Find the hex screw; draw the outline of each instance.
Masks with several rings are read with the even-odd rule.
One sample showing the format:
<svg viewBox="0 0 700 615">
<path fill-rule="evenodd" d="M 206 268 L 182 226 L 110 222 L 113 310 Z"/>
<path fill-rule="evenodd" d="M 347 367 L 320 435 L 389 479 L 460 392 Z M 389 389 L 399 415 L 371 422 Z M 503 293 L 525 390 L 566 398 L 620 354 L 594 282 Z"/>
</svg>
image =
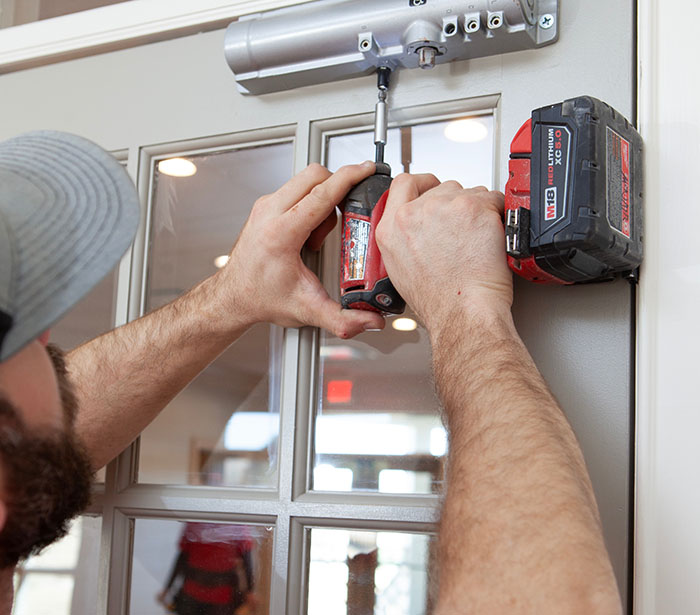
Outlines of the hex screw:
<svg viewBox="0 0 700 615">
<path fill-rule="evenodd" d="M 360 48 L 362 51 L 366 51 L 370 48 L 371 44 L 370 40 L 366 39 L 363 39 L 360 43 Z"/>
<path fill-rule="evenodd" d="M 489 28 L 494 29 L 498 28 L 502 25 L 502 21 L 500 15 L 493 15 L 489 20 Z"/>
<path fill-rule="evenodd" d="M 549 29 L 553 27 L 554 23 L 554 16 L 551 14 L 545 14 L 540 17 L 539 24 L 541 28 L 545 29 Z"/>
<path fill-rule="evenodd" d="M 423 46 L 417 50 L 419 57 L 418 64 L 421 69 L 432 69 L 435 65 L 435 61 L 437 53 L 435 48 L 427 46 Z"/>
</svg>

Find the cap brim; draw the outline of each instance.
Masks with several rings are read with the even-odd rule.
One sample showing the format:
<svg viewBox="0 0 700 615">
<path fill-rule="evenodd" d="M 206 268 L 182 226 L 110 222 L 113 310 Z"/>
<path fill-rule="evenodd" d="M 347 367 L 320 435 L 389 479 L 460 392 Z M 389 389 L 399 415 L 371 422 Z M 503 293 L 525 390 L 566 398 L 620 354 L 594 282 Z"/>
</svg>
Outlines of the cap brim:
<svg viewBox="0 0 700 615">
<path fill-rule="evenodd" d="M 11 269 L 12 288 L 9 295 L 11 304 L 7 307 L 13 323 L 2 344 L 0 361 L 5 360 L 37 337 L 59 319 L 94 287 L 118 262 L 133 240 L 139 219 L 139 203 L 134 185 L 122 165 L 96 144 L 77 136 L 53 131 L 40 131 L 23 135 L 0 143 L 0 209 L 9 222 L 12 245 Z"/>
</svg>

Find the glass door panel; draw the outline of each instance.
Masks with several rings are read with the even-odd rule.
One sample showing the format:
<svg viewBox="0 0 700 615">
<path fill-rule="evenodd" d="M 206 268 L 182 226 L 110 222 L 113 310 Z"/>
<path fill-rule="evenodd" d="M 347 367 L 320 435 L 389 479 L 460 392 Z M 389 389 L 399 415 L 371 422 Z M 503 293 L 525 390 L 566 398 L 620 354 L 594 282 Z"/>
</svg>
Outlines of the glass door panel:
<svg viewBox="0 0 700 615">
<path fill-rule="evenodd" d="M 15 26 L 65 15 L 123 2 L 127 0 L 3 0 L 0 4 L 0 28 Z"/>
<path fill-rule="evenodd" d="M 412 533 L 363 531 L 313 528 L 310 532 L 310 550 L 308 604 L 307 615 L 419 615 L 430 612 L 428 584 L 428 563 L 435 538 L 429 535 Z"/>
<path fill-rule="evenodd" d="M 279 425 L 279 397 L 281 330 L 269 325 L 257 325 L 247 332 L 194 380 L 141 435 L 139 477 L 140 482 L 245 487 L 275 487 L 277 472 L 276 448 Z M 279 188 L 291 175 L 293 150 L 291 142 L 178 158 L 173 171 L 172 159 L 160 162 L 155 170 L 146 303 L 146 311 L 152 311 L 171 301 L 223 265 L 256 199 Z"/>
<path fill-rule="evenodd" d="M 12 615 L 92 615 L 97 598 L 97 590 L 100 548 L 101 517 L 82 516 L 72 522 L 68 533 L 60 540 L 47 547 L 38 555 L 32 556 L 18 566 L 15 577 L 16 594 Z"/>
<path fill-rule="evenodd" d="M 94 288 L 59 321 L 51 329 L 50 341 L 58 346 L 66 352 L 107 332 L 114 328 L 114 316 L 118 279 L 118 265 Z M 105 468 L 101 468 L 96 472 L 95 481 L 102 484 L 105 479 Z"/>
<path fill-rule="evenodd" d="M 272 548 L 274 532 L 272 527 L 253 525 L 150 519 L 136 519 L 135 524 L 129 613 L 134 615 L 180 613 L 184 615 L 253 613 L 263 615 L 269 614 L 269 600 Z"/>
<path fill-rule="evenodd" d="M 439 491 L 443 478 L 443 461 L 448 440 L 439 416 L 439 402 L 434 396 L 431 375 L 429 338 L 409 308 L 403 316 L 389 318 L 383 331 L 365 333 L 352 340 L 341 340 L 325 332 L 321 332 L 321 385 L 315 427 L 315 460 L 312 484 L 314 490 L 333 491 L 365 490 L 388 493 L 434 493 Z M 491 186 L 493 174 L 493 115 L 481 115 L 395 128 L 389 131 L 386 159 L 396 174 L 404 170 L 414 173 L 430 172 L 444 179 L 456 179 L 466 186 L 479 185 Z M 327 144 L 327 160 L 330 169 L 365 158 L 372 150 L 373 134 L 364 132 L 331 137 Z"/>
</svg>

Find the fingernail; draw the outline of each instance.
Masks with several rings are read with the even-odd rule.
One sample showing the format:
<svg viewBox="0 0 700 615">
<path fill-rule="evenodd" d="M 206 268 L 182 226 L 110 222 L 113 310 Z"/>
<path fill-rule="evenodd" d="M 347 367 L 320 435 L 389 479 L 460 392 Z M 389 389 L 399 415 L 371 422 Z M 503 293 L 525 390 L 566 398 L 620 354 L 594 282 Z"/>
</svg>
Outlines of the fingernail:
<svg viewBox="0 0 700 615">
<path fill-rule="evenodd" d="M 379 332 L 383 330 L 383 329 L 378 328 L 374 328 L 370 326 L 369 327 L 365 327 L 364 330 L 366 332 Z"/>
<path fill-rule="evenodd" d="M 367 168 L 373 166 L 375 163 L 369 160 L 367 160 L 361 164 L 361 166 Z"/>
</svg>

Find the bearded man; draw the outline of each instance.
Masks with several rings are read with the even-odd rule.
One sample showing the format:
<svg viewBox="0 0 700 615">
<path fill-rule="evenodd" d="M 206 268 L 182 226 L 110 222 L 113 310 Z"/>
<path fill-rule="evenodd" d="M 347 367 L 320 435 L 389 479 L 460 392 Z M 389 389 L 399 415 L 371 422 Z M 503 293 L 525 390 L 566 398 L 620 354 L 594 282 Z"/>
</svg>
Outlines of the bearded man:
<svg viewBox="0 0 700 615">
<path fill-rule="evenodd" d="M 342 339 L 385 325 L 379 313 L 341 309 L 299 257 L 304 244 L 316 250 L 335 223 L 335 207 L 353 186 L 375 171 L 374 163 L 347 166 L 334 173 L 312 164 L 273 194 L 258 199 L 225 267 L 174 302 L 70 352 L 65 366 L 59 351 L 47 345 L 47 329 L 114 267 L 134 237 L 139 209 L 135 189 L 121 165 L 99 147 L 75 136 L 39 131 L 0 143 L 0 615 L 11 612 L 13 565 L 65 533 L 67 521 L 88 503 L 90 473 L 118 455 L 190 380 L 257 321 L 288 327 L 308 325 L 326 328 Z M 431 340 L 435 381 L 450 436 L 448 480 L 438 541 L 439 581 L 435 613 L 621 614 L 622 609 L 584 459 L 573 432 L 518 335 L 510 312 L 514 291 L 504 252 L 503 195 L 483 188 L 465 189 L 456 182 L 441 183 L 431 174 L 395 178 L 376 237 L 390 277 L 426 328 Z"/>
</svg>

